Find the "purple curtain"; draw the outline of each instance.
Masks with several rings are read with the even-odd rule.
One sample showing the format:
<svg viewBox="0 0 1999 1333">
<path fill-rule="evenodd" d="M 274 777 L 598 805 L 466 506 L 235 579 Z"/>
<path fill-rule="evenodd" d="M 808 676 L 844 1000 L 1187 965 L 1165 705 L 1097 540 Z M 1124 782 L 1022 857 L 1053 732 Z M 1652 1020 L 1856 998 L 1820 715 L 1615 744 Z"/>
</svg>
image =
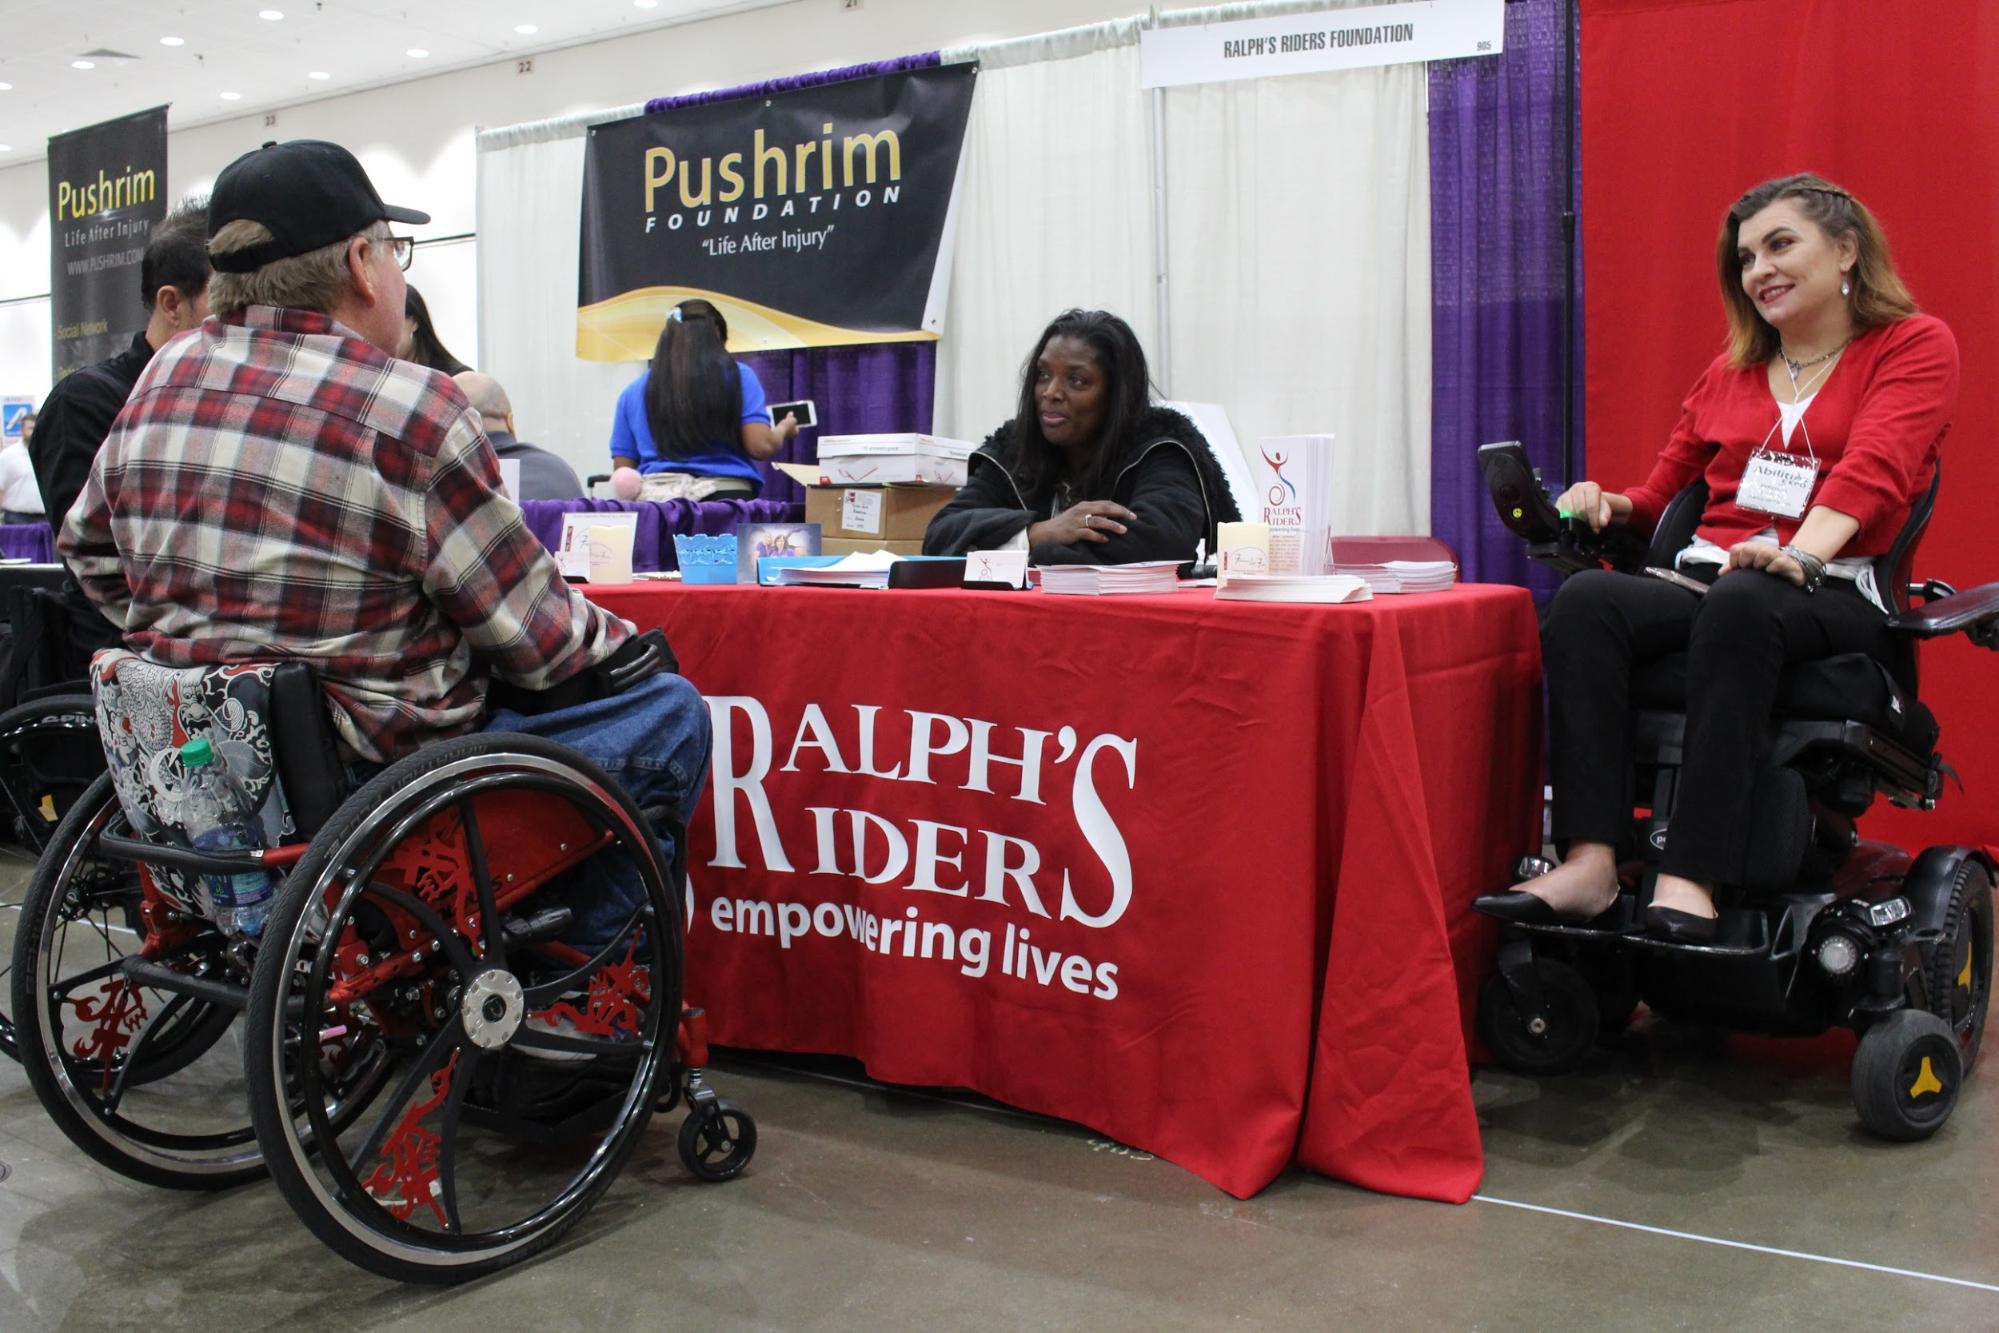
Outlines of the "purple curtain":
<svg viewBox="0 0 1999 1333">
<path fill-rule="evenodd" d="M 671 538 L 676 534 L 718 535 L 733 532 L 739 523 L 801 521 L 803 504 L 771 499 L 690 501 L 686 500 L 629 502 L 583 498 L 572 500 L 526 500 L 520 505 L 529 528 L 553 552 L 559 544 L 564 514 L 575 512 L 637 511 L 638 515 L 633 554 L 634 571 L 674 570 L 679 566 Z"/>
<path fill-rule="evenodd" d="M 794 436 L 777 456 L 781 461 L 811 463 L 817 460 L 817 441 L 824 436 L 900 432 L 929 432 L 932 426 L 936 344 L 921 341 L 749 353 L 741 358 L 755 371 L 771 403 L 809 399 L 815 403 L 819 428 Z M 762 495 L 767 499 L 803 502 L 803 490 L 785 475 L 770 468 Z"/>
<path fill-rule="evenodd" d="M 934 398 L 935 346 L 926 341 L 760 352 L 741 357 L 757 375 L 770 402 L 811 399 L 817 408 L 818 429 L 795 436 L 778 455 L 778 462 L 816 463 L 818 439 L 825 435 L 930 431 Z M 938 66 L 942 57 L 934 51 L 894 59 L 814 72 L 737 87 L 652 100 L 646 104 L 646 114 L 736 98 L 760 96 Z M 764 466 L 766 479 L 762 495 L 765 500 L 803 504 L 803 489 L 783 474 Z"/>
<path fill-rule="evenodd" d="M 1520 439 L 1553 489 L 1562 483 L 1562 450 L 1565 133 L 1566 127 L 1565 0 L 1517 0 L 1507 5 L 1504 54 L 1430 64 L 1429 115 L 1432 209 L 1433 357 L 1432 532 L 1457 548 L 1464 580 L 1526 584 L 1542 596 L 1556 585 L 1550 572 L 1529 565 L 1521 543 L 1500 525 L 1476 468 L 1476 449 L 1485 442 Z M 1577 253 L 1576 372 L 1572 408 L 1581 438 L 1580 257 Z"/>
</svg>

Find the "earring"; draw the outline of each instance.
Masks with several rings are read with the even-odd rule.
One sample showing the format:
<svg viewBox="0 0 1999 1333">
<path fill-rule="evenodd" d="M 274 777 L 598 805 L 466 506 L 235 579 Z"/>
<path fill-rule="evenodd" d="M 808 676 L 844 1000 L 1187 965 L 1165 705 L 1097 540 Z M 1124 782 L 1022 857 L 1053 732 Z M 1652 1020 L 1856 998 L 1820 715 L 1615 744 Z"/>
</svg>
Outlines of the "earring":
<svg viewBox="0 0 1999 1333">
<path fill-rule="evenodd" d="M 1843 275 L 1840 290 L 1842 298 L 1850 297 L 1850 283 L 1846 276 Z"/>
</svg>

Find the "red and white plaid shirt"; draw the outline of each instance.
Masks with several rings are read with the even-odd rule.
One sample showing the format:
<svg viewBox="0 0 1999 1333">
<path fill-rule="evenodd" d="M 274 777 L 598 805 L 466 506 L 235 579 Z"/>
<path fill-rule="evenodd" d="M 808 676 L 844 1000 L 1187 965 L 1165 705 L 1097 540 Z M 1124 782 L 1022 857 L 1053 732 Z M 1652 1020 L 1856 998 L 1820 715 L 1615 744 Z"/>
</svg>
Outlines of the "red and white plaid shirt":
<svg viewBox="0 0 1999 1333">
<path fill-rule="evenodd" d="M 366 759 L 387 763 L 424 743 L 474 730 L 482 720 L 489 672 L 532 689 L 554 685 L 610 655 L 633 631 L 570 588 L 502 488 L 496 456 L 459 388 L 445 375 L 387 356 L 324 314 L 254 305 L 227 320 L 214 318 L 159 350 L 132 391 L 58 537 L 58 548 L 86 591 L 144 658 L 173 667 L 288 658 L 311 659 L 326 687 L 340 738 Z"/>
</svg>

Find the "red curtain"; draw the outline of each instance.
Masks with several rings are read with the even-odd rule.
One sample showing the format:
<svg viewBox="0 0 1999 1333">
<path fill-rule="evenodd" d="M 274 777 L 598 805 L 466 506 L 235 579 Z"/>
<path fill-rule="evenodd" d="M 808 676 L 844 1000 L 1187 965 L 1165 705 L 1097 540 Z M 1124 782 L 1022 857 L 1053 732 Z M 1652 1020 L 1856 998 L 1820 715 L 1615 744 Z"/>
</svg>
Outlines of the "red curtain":
<svg viewBox="0 0 1999 1333">
<path fill-rule="evenodd" d="M 1999 5 L 1974 0 L 1582 0 L 1581 53 L 1588 475 L 1616 489 L 1640 480 L 1671 427 L 1684 393 L 1724 340 L 1714 245 L 1727 207 L 1748 187 L 1768 177 L 1813 170 L 1855 191 L 1880 218 L 1903 276 L 1923 307 L 1953 327 L 1964 370 L 1958 417 L 1943 449 L 1943 490 L 1916 572 L 1962 587 L 1999 578 L 1999 542 L 1991 538 L 1999 479 L 1999 377 L 1992 374 L 1999 327 Z M 1936 813 L 1918 816 L 1883 806 L 1869 819 L 1867 832 L 1912 847 L 1947 841 L 1999 846 L 1999 748 L 1991 744 L 1999 658 L 1958 638 L 1922 650 L 1923 696 L 1943 726 L 1942 752 L 1962 775 L 1965 792 L 1948 789 Z"/>
</svg>

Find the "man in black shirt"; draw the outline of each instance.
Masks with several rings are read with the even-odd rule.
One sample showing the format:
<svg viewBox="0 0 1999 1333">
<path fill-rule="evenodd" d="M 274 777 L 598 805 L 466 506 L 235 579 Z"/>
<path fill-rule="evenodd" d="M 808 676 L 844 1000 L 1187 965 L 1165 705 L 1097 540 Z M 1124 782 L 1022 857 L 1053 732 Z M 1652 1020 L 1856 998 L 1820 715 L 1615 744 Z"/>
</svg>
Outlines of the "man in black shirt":
<svg viewBox="0 0 1999 1333">
<path fill-rule="evenodd" d="M 73 372 L 55 386 L 39 413 L 29 451 L 49 521 L 58 529 L 85 483 L 97 453 L 137 379 L 157 349 L 174 336 L 197 326 L 208 316 L 207 204 L 183 204 L 153 228 L 141 261 L 141 298 L 150 318 L 127 350 L 105 361 Z M 64 582 L 63 605 L 69 620 L 65 675 L 82 675 L 92 650 L 117 644 L 122 634 L 85 598 L 72 576 Z"/>
</svg>

